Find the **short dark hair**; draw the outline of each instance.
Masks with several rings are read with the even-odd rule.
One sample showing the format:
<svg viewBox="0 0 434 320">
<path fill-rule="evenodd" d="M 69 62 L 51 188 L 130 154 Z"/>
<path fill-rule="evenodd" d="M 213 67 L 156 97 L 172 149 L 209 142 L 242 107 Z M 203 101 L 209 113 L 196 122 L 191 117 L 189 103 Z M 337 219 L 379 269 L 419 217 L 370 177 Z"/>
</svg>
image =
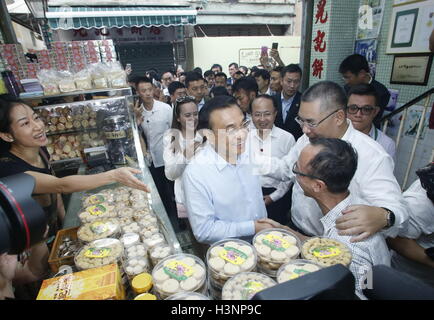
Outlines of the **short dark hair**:
<svg viewBox="0 0 434 320">
<path fill-rule="evenodd" d="M 221 65 L 219 64 L 213 64 L 211 68 L 211 70 L 215 68 L 219 68 L 221 73 L 223 69 Z"/>
<path fill-rule="evenodd" d="M 352 94 L 356 95 L 365 96 L 373 96 L 375 99 L 375 105 L 377 105 L 378 101 L 379 101 L 377 92 L 375 88 L 372 84 L 357 84 L 359 85 L 352 86 L 349 90 L 347 95 L 348 99 Z"/>
<path fill-rule="evenodd" d="M 134 83 L 136 84 L 138 79 L 141 77 L 142 76 L 140 76 L 136 74 L 130 74 L 128 77 L 128 82 Z"/>
<path fill-rule="evenodd" d="M 270 71 L 270 73 L 273 72 L 277 72 L 281 73 L 284 67 L 282 66 L 278 66 L 274 68 Z"/>
<path fill-rule="evenodd" d="M 211 94 L 213 97 L 225 95 L 230 96 L 230 95 L 226 88 L 222 86 L 215 86 L 217 87 L 213 87 L 210 92 L 210 96 Z"/>
<path fill-rule="evenodd" d="M 310 140 L 312 146 L 321 146 L 322 150 L 309 162 L 308 166 L 310 175 L 318 177 L 326 183 L 328 190 L 332 193 L 342 193 L 348 190 L 351 181 L 354 176 L 357 169 L 358 158 L 357 153 L 351 145 L 351 144 L 343 140 L 335 138 L 317 138 Z"/>
<path fill-rule="evenodd" d="M 257 71 L 260 70 L 257 66 L 253 66 L 251 69 L 250 73 L 251 74 L 249 75 L 254 77 Z"/>
<path fill-rule="evenodd" d="M 212 75 L 213 76 L 215 76 L 214 72 L 211 70 L 207 70 L 206 72 L 205 70 L 204 77 L 208 77 Z"/>
<path fill-rule="evenodd" d="M 172 70 L 167 70 L 161 73 L 161 77 L 159 78 L 162 78 L 165 73 L 171 73 L 173 77 L 174 76 L 176 75 L 174 71 Z"/>
<path fill-rule="evenodd" d="M 262 94 L 260 95 L 259 95 L 252 101 L 251 105 L 251 109 L 253 109 L 253 105 L 256 100 L 261 99 L 265 99 L 271 101 L 271 103 L 272 103 L 275 110 L 277 111 L 277 106 L 276 106 L 274 98 L 270 95 L 266 94 Z"/>
<path fill-rule="evenodd" d="M 304 102 L 312 102 L 319 99 L 321 103 L 321 109 L 324 111 L 328 110 L 333 111 L 337 108 L 341 108 L 345 109 L 347 105 L 347 98 L 344 90 L 341 86 L 334 82 L 330 81 L 322 81 L 315 84 L 310 87 L 302 94 L 301 101 Z"/>
<path fill-rule="evenodd" d="M 255 92 L 256 96 L 257 94 L 259 89 L 256 81 L 253 77 L 244 77 L 235 81 L 235 83 L 233 85 L 233 93 L 238 91 L 242 89 L 243 91 L 244 89 L 247 93 L 251 92 Z"/>
<path fill-rule="evenodd" d="M 219 72 L 215 74 L 215 78 L 218 77 L 224 77 L 227 81 L 227 75 L 223 72 Z"/>
<path fill-rule="evenodd" d="M 197 73 L 198 72 L 191 71 L 186 73 L 185 85 L 187 89 L 189 87 L 189 83 L 193 81 L 204 80 L 201 74 Z"/>
<path fill-rule="evenodd" d="M 201 68 L 199 67 L 197 67 L 193 69 L 193 72 L 195 72 L 201 75 L 201 77 L 203 73 Z"/>
<path fill-rule="evenodd" d="M 209 122 L 211 113 L 214 111 L 221 109 L 228 108 L 234 105 L 238 107 L 238 105 L 234 97 L 230 96 L 222 95 L 221 96 L 217 96 L 207 101 L 200 111 L 199 114 L 199 125 L 198 129 L 211 129 L 211 126 Z"/>
<path fill-rule="evenodd" d="M 145 76 L 141 76 L 137 78 L 135 83 L 137 87 L 140 83 L 148 83 L 153 84 L 152 80 L 148 77 Z"/>
<path fill-rule="evenodd" d="M 245 71 L 245 75 L 247 75 L 248 69 L 246 66 L 239 66 L 239 70 L 244 69 Z"/>
<path fill-rule="evenodd" d="M 261 78 L 265 80 L 270 80 L 270 74 L 267 70 L 263 69 L 259 69 L 256 73 L 255 71 L 255 78 L 259 77 L 263 77 Z"/>
<path fill-rule="evenodd" d="M 244 78 L 245 74 L 241 71 L 239 70 L 234 73 L 234 74 L 243 76 Z"/>
<path fill-rule="evenodd" d="M 170 83 L 168 87 L 169 94 L 172 95 L 176 92 L 176 90 L 181 88 L 185 88 L 185 85 L 182 83 L 178 81 L 174 81 Z"/>
<path fill-rule="evenodd" d="M 366 72 L 370 72 L 369 65 L 365 57 L 359 54 L 354 54 L 345 58 L 341 63 L 339 67 L 339 73 L 343 74 L 349 71 L 353 74 L 357 75 L 360 71 L 365 70 Z"/>
<path fill-rule="evenodd" d="M 237 63 L 233 62 L 234 63 L 230 63 L 228 67 L 231 68 L 229 67 L 233 66 L 238 69 L 239 67 Z"/>
<path fill-rule="evenodd" d="M 290 64 L 282 68 L 281 73 L 282 79 L 286 74 L 287 73 L 299 73 L 301 78 L 302 76 L 302 71 L 298 64 Z"/>
</svg>

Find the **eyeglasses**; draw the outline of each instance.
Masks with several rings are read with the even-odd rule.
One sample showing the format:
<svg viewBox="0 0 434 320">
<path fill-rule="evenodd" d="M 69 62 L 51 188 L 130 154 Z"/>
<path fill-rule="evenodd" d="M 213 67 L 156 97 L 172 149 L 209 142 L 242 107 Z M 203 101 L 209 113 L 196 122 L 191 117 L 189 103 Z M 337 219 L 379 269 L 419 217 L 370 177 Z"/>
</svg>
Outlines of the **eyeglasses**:
<svg viewBox="0 0 434 320">
<path fill-rule="evenodd" d="M 179 105 L 186 103 L 194 102 L 195 104 L 195 97 L 191 96 L 183 96 L 178 98 L 177 98 L 174 105 L 175 109 L 178 108 Z"/>
<path fill-rule="evenodd" d="M 258 118 L 266 117 L 270 117 L 274 114 L 273 113 L 266 111 L 268 112 L 256 112 L 252 114 L 253 117 Z"/>
<path fill-rule="evenodd" d="M 241 125 L 239 128 L 230 128 L 226 129 L 226 131 L 227 135 L 231 136 L 235 136 L 238 132 L 243 131 L 249 131 L 251 121 L 249 120 L 245 120 Z"/>
<path fill-rule="evenodd" d="M 297 162 L 295 162 L 293 168 L 292 167 L 292 172 L 296 175 L 298 175 L 306 177 L 313 179 L 317 179 L 323 181 L 325 181 L 321 178 L 313 175 L 303 173 L 297 170 Z"/>
<path fill-rule="evenodd" d="M 347 106 L 347 112 L 350 114 L 357 114 L 360 109 L 362 115 L 371 115 L 373 111 L 374 111 L 376 107 L 374 106 L 367 105 L 360 107 L 356 105 L 351 105 Z"/>
<path fill-rule="evenodd" d="M 339 108 L 328 115 L 316 124 L 308 121 L 303 120 L 303 119 L 298 116 L 295 117 L 295 121 L 303 128 L 304 124 L 305 125 L 310 128 L 315 128 L 319 126 L 322 122 L 329 118 L 329 117 L 337 112 L 343 108 Z"/>
</svg>

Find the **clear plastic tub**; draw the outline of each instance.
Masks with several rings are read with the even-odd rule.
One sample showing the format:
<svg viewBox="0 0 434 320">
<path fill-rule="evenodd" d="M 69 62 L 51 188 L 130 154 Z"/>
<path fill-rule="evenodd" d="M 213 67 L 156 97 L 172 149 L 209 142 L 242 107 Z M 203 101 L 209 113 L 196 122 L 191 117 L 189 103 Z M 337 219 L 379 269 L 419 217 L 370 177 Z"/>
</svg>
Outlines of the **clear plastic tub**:
<svg viewBox="0 0 434 320">
<path fill-rule="evenodd" d="M 162 244 L 166 242 L 164 236 L 160 233 L 156 233 L 149 237 L 144 237 L 142 234 L 142 242 L 144 243 L 148 250 L 150 250 L 154 247 L 160 244 Z"/>
<path fill-rule="evenodd" d="M 122 244 L 118 239 L 107 238 L 94 241 L 84 246 L 77 254 L 74 258 L 75 265 L 79 270 L 83 270 L 100 267 L 114 263 L 118 263 L 120 265 L 123 255 L 124 249 Z"/>
<path fill-rule="evenodd" d="M 154 235 L 159 233 L 160 231 L 158 226 L 156 223 L 147 221 L 143 221 L 145 222 L 139 222 L 139 223 L 141 226 L 141 228 L 139 232 L 143 240 L 151 238 Z"/>
<path fill-rule="evenodd" d="M 148 216 L 156 217 L 154 213 L 147 207 L 143 207 L 135 209 L 134 218 L 137 221 L 143 219 L 141 218 L 145 218 Z"/>
<path fill-rule="evenodd" d="M 346 244 L 343 243 L 334 239 L 323 237 L 315 237 L 307 240 L 303 243 L 302 248 L 302 255 L 303 259 L 309 260 L 318 264 L 324 267 L 326 267 L 338 264 L 342 264 L 348 267 L 350 264 L 352 259 L 352 255 L 351 251 Z"/>
<path fill-rule="evenodd" d="M 224 286 L 222 292 L 222 300 L 249 300 L 257 293 L 263 290 L 273 286 L 277 284 L 273 279 L 263 274 L 258 273 L 254 272 L 245 272 L 237 275 L 228 280 Z"/>
<path fill-rule="evenodd" d="M 148 251 L 145 245 L 141 243 L 139 243 L 126 248 L 126 255 L 128 259 L 130 259 L 134 257 L 147 257 Z"/>
<path fill-rule="evenodd" d="M 299 256 L 301 248 L 300 239 L 292 233 L 283 229 L 274 228 L 270 229 L 264 230 L 255 235 L 253 239 L 253 245 L 257 251 L 258 259 L 258 269 L 263 273 L 271 277 L 275 278 L 278 270 L 282 265 Z"/>
<path fill-rule="evenodd" d="M 97 220 L 105 218 L 114 218 L 118 216 L 117 211 L 116 211 L 114 206 L 109 204 L 110 203 L 99 203 L 101 204 L 92 205 L 83 209 L 78 215 L 79 219 L 80 219 L 81 223 L 88 223 Z"/>
<path fill-rule="evenodd" d="M 172 295 L 165 299 L 166 300 L 209 300 L 211 299 L 207 296 L 203 294 L 196 292 L 182 292 Z"/>
<path fill-rule="evenodd" d="M 257 256 L 255 248 L 245 241 L 236 239 L 224 239 L 215 243 L 208 249 L 206 257 L 209 272 L 210 282 L 216 289 L 222 288 L 228 279 L 239 273 L 248 272 L 255 270 L 257 262 Z"/>
<path fill-rule="evenodd" d="M 123 225 L 122 228 L 122 232 L 125 233 L 137 233 L 141 232 L 142 228 L 142 227 L 139 223 L 135 222 L 131 222 L 130 224 Z"/>
<path fill-rule="evenodd" d="M 160 298 L 164 299 L 176 293 L 186 291 L 190 291 L 204 293 L 206 290 L 206 271 L 204 263 L 196 256 L 188 254 L 177 254 L 168 257 L 157 264 L 152 273 L 152 277 L 154 282 L 154 287 L 155 291 Z"/>
<path fill-rule="evenodd" d="M 153 266 L 155 266 L 162 260 L 173 254 L 172 249 L 167 243 L 163 243 L 159 245 L 157 245 L 150 250 L 149 251 L 149 256 L 151 260 Z"/>
<path fill-rule="evenodd" d="M 132 224 L 135 221 L 129 217 L 119 217 L 117 218 L 121 227 L 121 228 L 128 225 Z"/>
<path fill-rule="evenodd" d="M 120 240 L 126 249 L 132 246 L 136 245 L 140 243 L 140 238 L 139 234 L 135 233 L 126 233 L 121 236 Z"/>
<path fill-rule="evenodd" d="M 88 196 L 83 199 L 83 207 L 88 207 L 90 206 L 108 202 L 111 202 L 113 199 L 105 194 L 103 193 L 96 193 L 98 194 L 93 194 Z"/>
<path fill-rule="evenodd" d="M 300 259 L 296 259 L 298 260 L 293 260 L 285 264 L 280 267 L 277 273 L 277 282 L 280 283 L 296 279 L 307 274 L 308 274 L 319 270 L 323 268 L 318 264 L 308 260 Z"/>
<path fill-rule="evenodd" d="M 100 239 L 107 238 L 118 238 L 120 235 L 120 228 L 119 223 L 117 219 L 100 219 L 89 223 L 87 223 L 80 227 L 77 232 L 77 236 L 79 240 L 85 242 L 89 242 Z"/>
<path fill-rule="evenodd" d="M 133 277 L 138 275 L 142 273 L 148 273 L 151 271 L 151 267 L 149 261 L 147 257 L 135 257 L 127 259 L 126 259 L 123 264 L 124 268 L 125 271 L 130 281 Z"/>
</svg>

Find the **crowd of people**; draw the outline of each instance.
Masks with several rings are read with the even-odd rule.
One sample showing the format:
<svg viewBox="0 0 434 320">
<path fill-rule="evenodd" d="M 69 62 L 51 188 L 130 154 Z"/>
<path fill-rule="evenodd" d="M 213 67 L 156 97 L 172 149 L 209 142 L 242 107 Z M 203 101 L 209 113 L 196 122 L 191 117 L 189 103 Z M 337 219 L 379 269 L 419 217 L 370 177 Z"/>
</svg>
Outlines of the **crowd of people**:
<svg viewBox="0 0 434 320">
<path fill-rule="evenodd" d="M 350 248 L 353 256 L 350 268 L 356 279 L 356 293 L 362 298 L 362 276 L 367 267 L 383 264 L 411 274 L 434 287 L 434 262 L 426 249 L 434 247 L 434 163 L 417 171 L 418 179 L 403 193 L 394 175 L 395 143 L 379 129 L 381 117 L 390 97 L 386 87 L 372 78 L 366 58 L 355 54 L 343 60 L 338 71 L 346 82 L 344 87 L 330 81 L 321 81 L 301 92 L 302 69 L 296 64 L 284 64 L 274 48 L 271 54 L 278 66 L 263 63 L 250 69 L 231 62 L 228 76 L 220 64 L 214 64 L 204 73 L 199 67 L 186 73 L 182 70 L 161 72 L 151 71 L 143 75 L 129 74 L 129 81 L 136 97 L 134 108 L 145 159 L 166 210 L 176 231 L 188 230 L 196 241 L 198 251 L 203 254 L 209 245 L 224 238 L 233 237 L 249 240 L 257 233 L 268 228 L 285 228 L 296 234 L 301 240 L 317 236 L 331 237 L 344 243 Z M 147 191 L 147 187 L 134 177 L 135 169 L 123 168 L 92 176 L 72 176 L 59 179 L 52 174 L 46 149 L 45 125 L 32 109 L 21 102 L 1 99 L 0 136 L 1 140 L 0 177 L 21 172 L 30 173 L 36 180 L 35 193 L 42 197 L 51 223 L 48 233 L 54 235 L 65 214 L 60 194 L 93 188 L 114 181 Z M 2 255 L 0 262 L 0 297 L 13 297 L 11 282 L 19 273 L 4 266 L 18 263 L 17 257 Z M 41 276 L 47 250 L 42 243 L 30 255 L 27 271 L 33 278 Z"/>
</svg>

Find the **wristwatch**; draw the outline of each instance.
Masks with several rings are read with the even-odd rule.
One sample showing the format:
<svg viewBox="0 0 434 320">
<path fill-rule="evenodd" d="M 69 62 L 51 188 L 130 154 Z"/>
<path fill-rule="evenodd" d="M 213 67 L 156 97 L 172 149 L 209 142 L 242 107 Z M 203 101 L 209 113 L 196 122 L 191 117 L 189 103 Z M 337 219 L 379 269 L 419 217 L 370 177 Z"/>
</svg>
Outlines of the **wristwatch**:
<svg viewBox="0 0 434 320">
<path fill-rule="evenodd" d="M 386 228 L 389 228 L 393 226 L 395 222 L 395 214 L 391 210 L 384 207 L 381 208 L 387 211 L 387 215 L 386 217 L 387 221 L 387 225 Z"/>
</svg>

